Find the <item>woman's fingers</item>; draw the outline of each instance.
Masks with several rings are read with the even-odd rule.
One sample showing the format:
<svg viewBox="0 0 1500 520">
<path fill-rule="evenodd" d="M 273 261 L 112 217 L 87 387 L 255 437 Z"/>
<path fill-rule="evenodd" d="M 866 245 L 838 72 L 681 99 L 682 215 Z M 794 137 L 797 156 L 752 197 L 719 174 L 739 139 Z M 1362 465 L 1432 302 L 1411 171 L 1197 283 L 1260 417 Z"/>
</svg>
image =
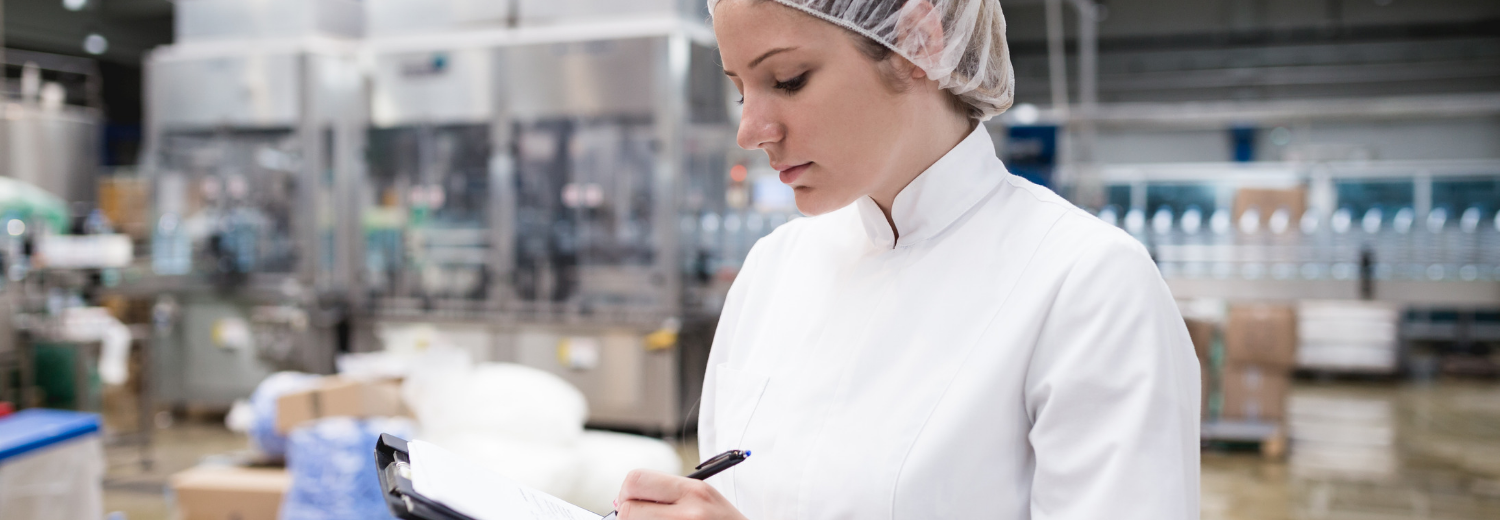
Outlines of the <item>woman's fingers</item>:
<svg viewBox="0 0 1500 520">
<path fill-rule="evenodd" d="M 621 506 L 630 501 L 643 501 L 667 504 L 675 503 L 691 492 L 693 487 L 700 485 L 707 485 L 699 481 L 685 478 L 646 470 L 634 470 L 628 474 L 622 485 L 618 501 Z"/>
<path fill-rule="evenodd" d="M 620 502 L 617 511 L 620 520 L 707 520 L 708 516 L 699 504 L 667 504 L 649 501 L 634 500 Z"/>
<path fill-rule="evenodd" d="M 616 504 L 619 520 L 745 520 L 743 516 L 721 495 L 705 482 L 672 475 L 642 470 L 631 471 L 624 482 Z"/>
</svg>

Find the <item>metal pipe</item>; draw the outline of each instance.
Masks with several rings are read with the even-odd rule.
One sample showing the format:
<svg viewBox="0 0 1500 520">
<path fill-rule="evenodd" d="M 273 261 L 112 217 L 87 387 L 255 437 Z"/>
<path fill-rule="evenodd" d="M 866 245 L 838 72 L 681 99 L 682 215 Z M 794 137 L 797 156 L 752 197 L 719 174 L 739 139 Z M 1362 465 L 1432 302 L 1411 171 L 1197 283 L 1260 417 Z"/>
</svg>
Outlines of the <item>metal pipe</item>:
<svg viewBox="0 0 1500 520">
<path fill-rule="evenodd" d="M 1093 0 L 1072 0 L 1079 17 L 1079 92 L 1080 108 L 1084 111 L 1086 116 L 1092 115 L 1092 110 L 1098 103 L 1097 66 L 1098 40 L 1097 36 L 1098 22 L 1098 7 Z"/>
<path fill-rule="evenodd" d="M 4 29 L 5 23 L 4 2 L 0 2 L 0 65 L 5 63 L 4 57 L 5 51 L 5 36 Z"/>
<path fill-rule="evenodd" d="M 1072 178 L 1075 189 L 1073 196 L 1075 201 L 1085 206 L 1101 206 L 1104 202 L 1104 190 L 1099 178 L 1095 146 L 1097 134 L 1094 119 L 1098 103 L 1097 66 L 1098 39 L 1097 35 L 1098 7 L 1094 0 L 1070 0 L 1078 14 L 1079 94 L 1078 114 L 1070 118 L 1073 140 L 1071 157 L 1073 174 Z"/>
<path fill-rule="evenodd" d="M 1051 96 L 1054 113 L 1060 118 L 1066 118 L 1068 106 L 1067 79 L 1064 35 L 1064 25 L 1062 7 L 1062 0 L 1046 0 L 1046 23 Z"/>
</svg>

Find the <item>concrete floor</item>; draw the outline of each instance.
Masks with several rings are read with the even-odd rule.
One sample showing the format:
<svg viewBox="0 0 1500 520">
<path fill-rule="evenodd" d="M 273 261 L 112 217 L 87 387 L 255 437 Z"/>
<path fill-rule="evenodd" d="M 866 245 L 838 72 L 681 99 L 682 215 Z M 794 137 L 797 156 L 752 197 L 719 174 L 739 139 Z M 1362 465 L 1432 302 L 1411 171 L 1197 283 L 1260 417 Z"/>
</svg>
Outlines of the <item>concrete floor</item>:
<svg viewBox="0 0 1500 520">
<path fill-rule="evenodd" d="M 1293 388 L 1292 451 L 1286 460 L 1265 460 L 1257 452 L 1214 448 L 1204 452 L 1202 466 L 1203 520 L 1290 520 L 1294 519 L 1367 520 L 1399 519 L 1500 520 L 1500 385 L 1493 382 L 1449 381 L 1427 384 L 1379 382 L 1300 382 Z M 158 432 L 154 467 L 144 470 L 133 447 L 108 448 L 111 465 L 105 488 L 106 512 L 121 511 L 130 520 L 164 520 L 169 517 L 165 488 L 168 475 L 194 465 L 205 456 L 229 454 L 246 449 L 246 440 L 214 422 L 186 420 Z M 679 447 L 687 464 L 697 455 L 690 440 Z"/>
</svg>

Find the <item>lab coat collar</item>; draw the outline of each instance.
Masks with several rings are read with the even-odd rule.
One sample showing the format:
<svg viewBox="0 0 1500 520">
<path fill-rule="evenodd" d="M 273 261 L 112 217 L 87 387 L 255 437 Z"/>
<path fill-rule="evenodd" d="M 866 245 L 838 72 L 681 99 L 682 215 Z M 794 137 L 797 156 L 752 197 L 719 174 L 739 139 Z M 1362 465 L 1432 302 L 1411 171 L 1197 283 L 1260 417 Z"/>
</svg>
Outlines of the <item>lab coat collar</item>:
<svg viewBox="0 0 1500 520">
<path fill-rule="evenodd" d="M 899 242 L 883 213 L 871 197 L 865 196 L 856 201 L 864 229 L 870 241 L 878 247 L 886 249 L 917 244 L 938 234 L 964 215 L 1001 183 L 1005 172 L 996 155 L 993 143 L 983 124 L 978 124 L 974 131 L 897 194 L 893 204 L 892 219 L 900 233 Z"/>
</svg>

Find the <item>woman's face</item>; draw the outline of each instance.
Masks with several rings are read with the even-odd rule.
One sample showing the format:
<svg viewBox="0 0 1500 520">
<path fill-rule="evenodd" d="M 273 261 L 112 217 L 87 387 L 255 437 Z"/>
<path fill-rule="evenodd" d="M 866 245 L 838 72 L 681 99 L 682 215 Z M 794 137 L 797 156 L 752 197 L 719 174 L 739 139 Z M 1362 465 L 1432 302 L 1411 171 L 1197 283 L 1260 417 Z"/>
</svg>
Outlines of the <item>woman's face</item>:
<svg viewBox="0 0 1500 520">
<path fill-rule="evenodd" d="M 902 121 L 910 121 L 908 97 L 890 87 L 881 70 L 899 57 L 878 64 L 861 53 L 850 36 L 841 28 L 777 3 L 760 0 L 722 0 L 715 8 L 713 20 L 725 71 L 742 95 L 743 113 L 736 141 L 744 149 L 764 149 L 772 167 L 780 171 L 780 180 L 794 189 L 797 207 L 803 214 L 816 215 L 842 208 L 862 196 L 888 192 L 891 198 L 910 180 L 898 174 L 905 165 L 898 155 L 907 131 Z"/>
</svg>

